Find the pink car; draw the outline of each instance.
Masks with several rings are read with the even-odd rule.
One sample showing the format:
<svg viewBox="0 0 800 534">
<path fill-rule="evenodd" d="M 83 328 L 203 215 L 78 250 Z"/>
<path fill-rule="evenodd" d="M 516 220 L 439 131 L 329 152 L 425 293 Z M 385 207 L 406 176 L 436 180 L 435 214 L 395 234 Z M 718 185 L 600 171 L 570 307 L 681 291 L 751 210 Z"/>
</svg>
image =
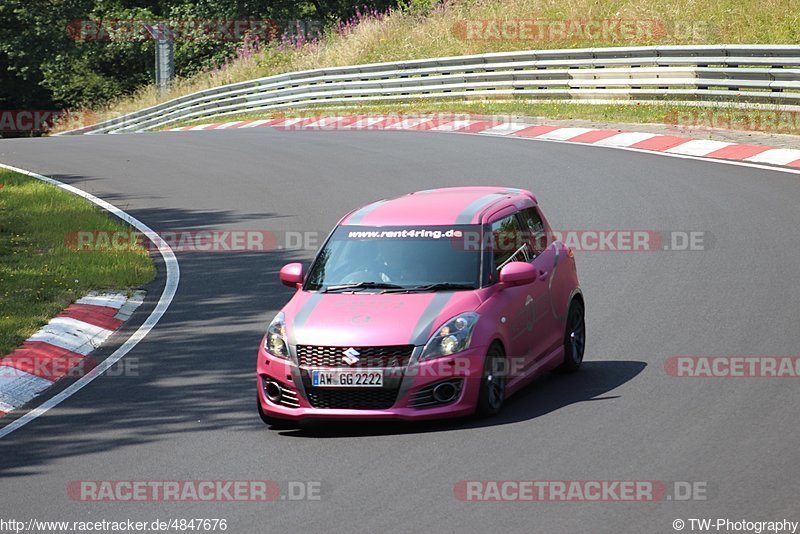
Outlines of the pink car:
<svg viewBox="0 0 800 534">
<path fill-rule="evenodd" d="M 553 370 L 576 371 L 582 363 L 585 343 L 584 303 L 572 251 L 556 240 L 533 195 L 529 191 L 500 187 L 458 187 L 422 191 L 370 204 L 344 216 L 325 242 L 307 273 L 299 263 L 288 264 L 280 270 L 280 281 L 297 292 L 270 323 L 257 354 L 258 410 L 263 420 L 273 426 L 309 419 L 390 419 L 415 420 L 498 413 L 505 399 L 542 373 Z"/>
</svg>

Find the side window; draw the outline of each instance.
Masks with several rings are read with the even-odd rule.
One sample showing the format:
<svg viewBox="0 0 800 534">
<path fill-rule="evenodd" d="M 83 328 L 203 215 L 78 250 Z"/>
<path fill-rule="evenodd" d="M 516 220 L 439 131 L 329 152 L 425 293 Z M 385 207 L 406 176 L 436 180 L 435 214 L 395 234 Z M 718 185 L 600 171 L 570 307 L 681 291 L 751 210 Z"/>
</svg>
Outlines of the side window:
<svg viewBox="0 0 800 534">
<path fill-rule="evenodd" d="M 542 253 L 547 248 L 547 236 L 545 231 L 543 222 L 536 209 L 537 208 L 531 207 L 522 210 L 519 215 L 522 221 L 522 230 L 525 237 L 525 241 L 529 243 L 532 251 L 532 256 L 535 257 Z"/>
<path fill-rule="evenodd" d="M 516 215 L 512 215 L 491 223 L 493 259 L 493 274 L 492 278 L 496 280 L 496 273 L 507 263 L 511 261 L 528 261 L 528 246 L 523 238 L 523 234 L 518 217 Z"/>
</svg>

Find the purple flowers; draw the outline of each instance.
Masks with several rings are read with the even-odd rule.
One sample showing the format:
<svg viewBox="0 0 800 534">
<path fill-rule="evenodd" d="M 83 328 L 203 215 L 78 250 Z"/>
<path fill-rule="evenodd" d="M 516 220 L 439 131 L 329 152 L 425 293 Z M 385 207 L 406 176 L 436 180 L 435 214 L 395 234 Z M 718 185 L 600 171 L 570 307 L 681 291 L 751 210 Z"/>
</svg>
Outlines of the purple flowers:
<svg viewBox="0 0 800 534">
<path fill-rule="evenodd" d="M 367 20 L 374 20 L 379 21 L 383 19 L 393 11 L 391 7 L 385 11 L 381 11 L 376 8 L 364 5 L 363 7 L 355 6 L 354 15 L 347 19 L 339 21 L 332 27 L 333 32 L 340 35 L 345 35 L 351 32 L 361 23 Z"/>
</svg>

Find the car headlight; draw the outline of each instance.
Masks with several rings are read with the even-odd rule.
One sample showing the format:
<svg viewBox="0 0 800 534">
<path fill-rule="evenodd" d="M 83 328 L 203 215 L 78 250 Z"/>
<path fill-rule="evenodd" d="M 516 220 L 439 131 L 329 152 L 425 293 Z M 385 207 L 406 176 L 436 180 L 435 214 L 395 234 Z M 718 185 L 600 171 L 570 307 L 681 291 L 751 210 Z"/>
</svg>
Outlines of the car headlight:
<svg viewBox="0 0 800 534">
<path fill-rule="evenodd" d="M 279 312 L 269 325 L 264 342 L 264 349 L 270 354 L 277 357 L 288 359 L 289 357 L 288 344 L 286 340 L 285 325 L 285 313 Z"/>
<path fill-rule="evenodd" d="M 478 314 L 474 312 L 468 312 L 459 315 L 449 320 L 433 334 L 426 344 L 420 357 L 420 361 L 447 356 L 460 352 L 469 348 L 473 330 L 479 318 Z"/>
</svg>

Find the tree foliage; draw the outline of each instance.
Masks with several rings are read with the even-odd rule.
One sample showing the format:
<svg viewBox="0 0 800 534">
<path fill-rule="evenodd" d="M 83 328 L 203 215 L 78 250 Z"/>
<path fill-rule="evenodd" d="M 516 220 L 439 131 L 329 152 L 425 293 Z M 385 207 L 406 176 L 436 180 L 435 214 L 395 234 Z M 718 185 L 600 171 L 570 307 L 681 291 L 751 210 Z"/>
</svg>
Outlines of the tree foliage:
<svg viewBox="0 0 800 534">
<path fill-rule="evenodd" d="M 395 0 L 376 0 L 356 2 L 347 0 L 6 0 L 0 2 L 0 109 L 52 109 L 97 107 L 154 81 L 155 40 L 146 35 L 100 39 L 84 26 L 81 21 L 165 21 L 170 24 L 185 24 L 189 21 L 248 20 L 272 20 L 281 23 L 296 20 L 313 20 L 324 26 L 350 16 L 357 6 L 387 8 Z M 232 56 L 238 43 L 209 34 L 176 41 L 176 73 L 185 76 L 218 65 Z"/>
</svg>

